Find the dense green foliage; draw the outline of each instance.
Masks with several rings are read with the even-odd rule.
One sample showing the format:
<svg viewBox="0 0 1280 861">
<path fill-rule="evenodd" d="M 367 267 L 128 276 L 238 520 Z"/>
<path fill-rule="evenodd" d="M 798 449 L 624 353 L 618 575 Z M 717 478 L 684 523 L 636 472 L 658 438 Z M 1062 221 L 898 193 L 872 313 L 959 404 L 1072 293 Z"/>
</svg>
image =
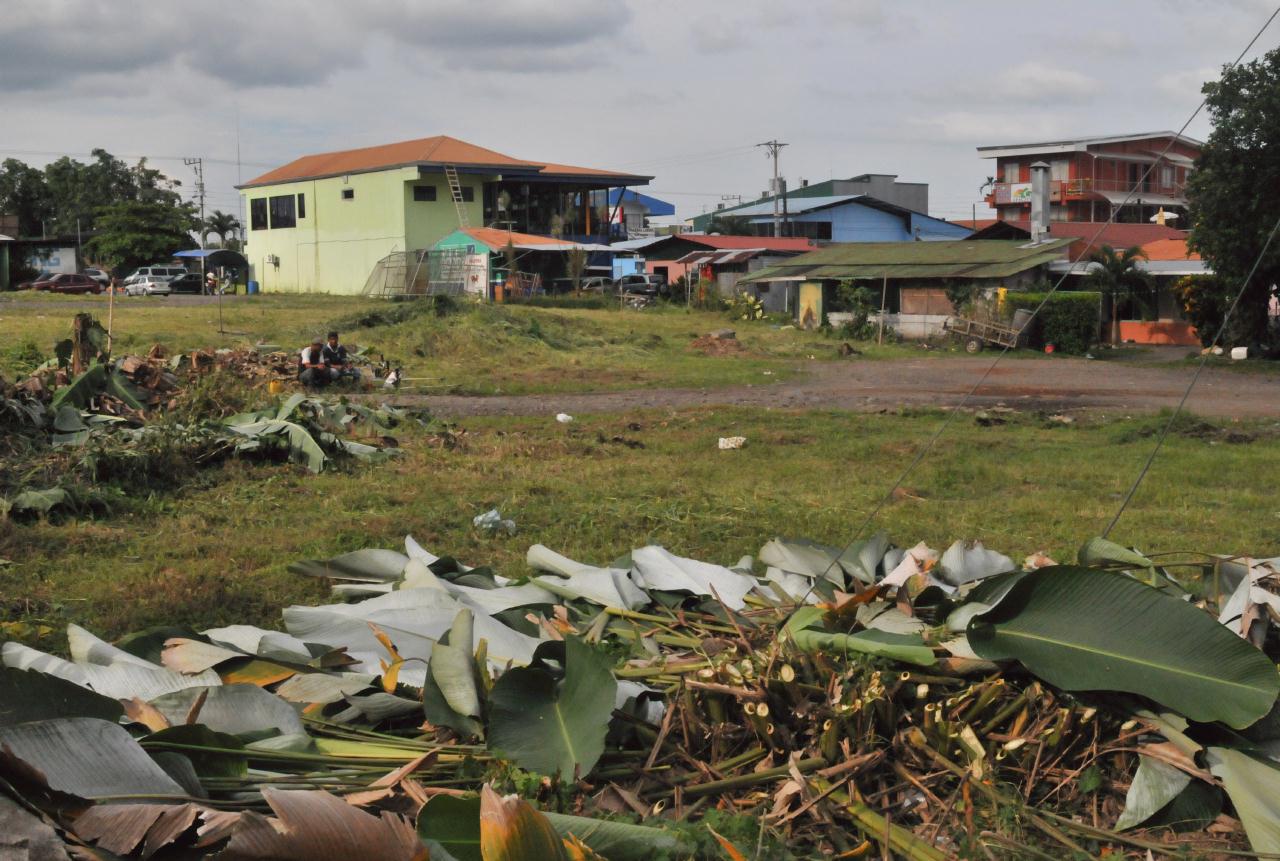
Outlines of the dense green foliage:
<svg viewBox="0 0 1280 861">
<path fill-rule="evenodd" d="M 1219 299 L 1202 303 L 1205 311 L 1220 307 L 1225 311 L 1261 255 L 1270 233 L 1280 219 L 1280 200 L 1273 191 L 1280 186 L 1280 149 L 1274 143 L 1280 139 L 1280 47 L 1256 61 L 1225 69 L 1220 80 L 1203 86 L 1207 109 L 1214 126 L 1187 187 L 1193 230 L 1190 245 L 1206 259 L 1221 280 L 1208 286 L 1219 292 Z M 1273 242 L 1249 282 L 1227 330 L 1225 343 L 1275 344 L 1274 333 L 1268 333 L 1268 303 L 1280 278 L 1280 242 Z M 1221 316 L 1206 321 L 1215 332 L 1221 323 Z"/>
<path fill-rule="evenodd" d="M 1033 348 L 1042 348 L 1047 344 L 1053 344 L 1056 351 L 1071 354 L 1083 354 L 1098 340 L 1100 320 L 1099 310 L 1100 294 L 1096 292 L 1055 292 L 1028 327 L 1026 344 Z M 1009 292 L 1006 299 L 1006 308 L 1010 314 L 1019 309 L 1035 310 L 1045 298 L 1045 293 Z"/>
<path fill-rule="evenodd" d="M 1124 311 L 1127 318 L 1139 314 L 1143 320 L 1155 320 L 1157 312 L 1157 305 L 1154 282 L 1150 275 L 1137 266 L 1147 256 L 1140 246 L 1134 246 L 1118 251 L 1107 244 L 1089 254 L 1088 260 L 1099 266 L 1086 277 L 1087 285 L 1103 294 L 1111 308 L 1113 321 L 1121 319 Z"/>
<path fill-rule="evenodd" d="M 194 206 L 183 201 L 178 189 L 181 183 L 148 166 L 144 158 L 132 166 L 102 149 L 94 149 L 87 163 L 65 156 L 39 170 L 17 159 L 6 159 L 0 166 L 0 211 L 17 216 L 19 236 L 86 235 L 105 230 L 86 245 L 87 260 L 110 267 L 135 265 L 169 257 L 174 251 L 195 246 L 189 234 L 198 227 Z M 35 274 L 28 261 L 14 254 L 10 262 L 10 281 L 15 283 Z M 224 238 L 235 217 L 227 216 L 216 224 L 211 222 L 206 229 Z"/>
<path fill-rule="evenodd" d="M 1202 345 L 1207 347 L 1211 345 L 1220 328 L 1230 301 L 1226 287 L 1217 275 L 1194 275 L 1181 278 L 1172 285 L 1172 292 L 1181 305 L 1186 318 L 1195 328 Z"/>
</svg>

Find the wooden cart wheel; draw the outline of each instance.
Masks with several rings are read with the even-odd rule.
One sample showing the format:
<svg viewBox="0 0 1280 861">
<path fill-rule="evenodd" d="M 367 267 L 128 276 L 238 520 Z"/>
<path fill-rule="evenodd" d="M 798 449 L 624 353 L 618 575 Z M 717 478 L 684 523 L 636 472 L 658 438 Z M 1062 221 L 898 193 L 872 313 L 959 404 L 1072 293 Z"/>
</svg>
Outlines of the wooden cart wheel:
<svg viewBox="0 0 1280 861">
<path fill-rule="evenodd" d="M 979 338 L 971 337 L 965 341 L 965 350 L 967 353 L 974 354 L 979 353 L 983 348 L 983 343 Z"/>
</svg>

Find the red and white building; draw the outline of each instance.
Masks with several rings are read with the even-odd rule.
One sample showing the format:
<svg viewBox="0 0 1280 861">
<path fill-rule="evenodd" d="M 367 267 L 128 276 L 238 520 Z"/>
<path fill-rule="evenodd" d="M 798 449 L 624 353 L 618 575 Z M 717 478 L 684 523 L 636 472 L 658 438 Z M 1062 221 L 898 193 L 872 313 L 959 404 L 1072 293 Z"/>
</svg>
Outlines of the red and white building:
<svg viewBox="0 0 1280 861">
<path fill-rule="evenodd" d="M 1186 217 L 1185 186 L 1204 144 L 1186 136 L 1167 131 L 1125 135 L 978 147 L 980 156 L 995 160 L 994 182 L 986 199 L 1001 221 L 1022 221 L 1031 218 L 1031 164 L 1044 161 L 1050 168 L 1050 222 L 1105 222 L 1114 212 L 1117 223 L 1147 223 L 1160 209 Z"/>
</svg>

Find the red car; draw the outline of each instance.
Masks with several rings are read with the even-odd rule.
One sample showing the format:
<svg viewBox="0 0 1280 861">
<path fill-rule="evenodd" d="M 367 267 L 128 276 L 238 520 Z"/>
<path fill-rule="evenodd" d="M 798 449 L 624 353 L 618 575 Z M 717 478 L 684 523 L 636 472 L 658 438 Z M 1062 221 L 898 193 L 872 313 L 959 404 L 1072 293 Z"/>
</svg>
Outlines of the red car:
<svg viewBox="0 0 1280 861">
<path fill-rule="evenodd" d="M 40 291 L 69 294 L 94 294 L 102 292 L 102 286 L 95 280 L 87 275 L 79 274 L 54 274 L 35 281 L 18 285 L 18 289 L 29 289 Z"/>
</svg>

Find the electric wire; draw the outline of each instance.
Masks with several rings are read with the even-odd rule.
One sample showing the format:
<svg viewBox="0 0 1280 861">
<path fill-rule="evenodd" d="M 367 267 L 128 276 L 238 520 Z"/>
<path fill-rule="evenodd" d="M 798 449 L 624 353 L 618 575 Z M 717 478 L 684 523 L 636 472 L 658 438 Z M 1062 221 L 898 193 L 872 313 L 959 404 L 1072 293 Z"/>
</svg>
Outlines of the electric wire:
<svg viewBox="0 0 1280 861">
<path fill-rule="evenodd" d="M 1270 247 L 1280 227 L 1280 219 L 1277 219 L 1253 265 L 1228 309 L 1218 330 L 1210 346 L 1204 351 L 1200 361 L 1177 406 L 1163 427 L 1150 453 L 1113 517 L 1101 534 L 1103 538 L 1107 538 L 1136 494 L 1181 412 L 1209 359 L 1226 330 L 1232 316 Z"/>
<path fill-rule="evenodd" d="M 895 494 L 955 420 L 964 406 L 983 385 L 999 363 L 1012 347 L 1006 344 L 975 383 L 949 412 L 890 487 L 863 520 L 843 550 L 834 557 L 798 603 L 803 604 L 819 582 L 827 577 L 858 541 L 865 530 L 893 498 Z M 1108 219 L 1100 225 L 1088 242 L 1085 251 L 1092 249 L 1101 235 L 1113 222 L 1119 209 L 1127 204 L 1145 182 L 1157 165 L 1205 107 L 1206 101 L 1202 98 L 1197 106 L 1118 205 L 1113 207 Z M 1239 54 L 1226 68 L 1231 69 L 1240 62 L 1280 13 L 1278 5 Z M 1036 318 L 1071 272 L 1069 267 L 1053 285 L 1033 311 L 1024 327 Z"/>
</svg>

